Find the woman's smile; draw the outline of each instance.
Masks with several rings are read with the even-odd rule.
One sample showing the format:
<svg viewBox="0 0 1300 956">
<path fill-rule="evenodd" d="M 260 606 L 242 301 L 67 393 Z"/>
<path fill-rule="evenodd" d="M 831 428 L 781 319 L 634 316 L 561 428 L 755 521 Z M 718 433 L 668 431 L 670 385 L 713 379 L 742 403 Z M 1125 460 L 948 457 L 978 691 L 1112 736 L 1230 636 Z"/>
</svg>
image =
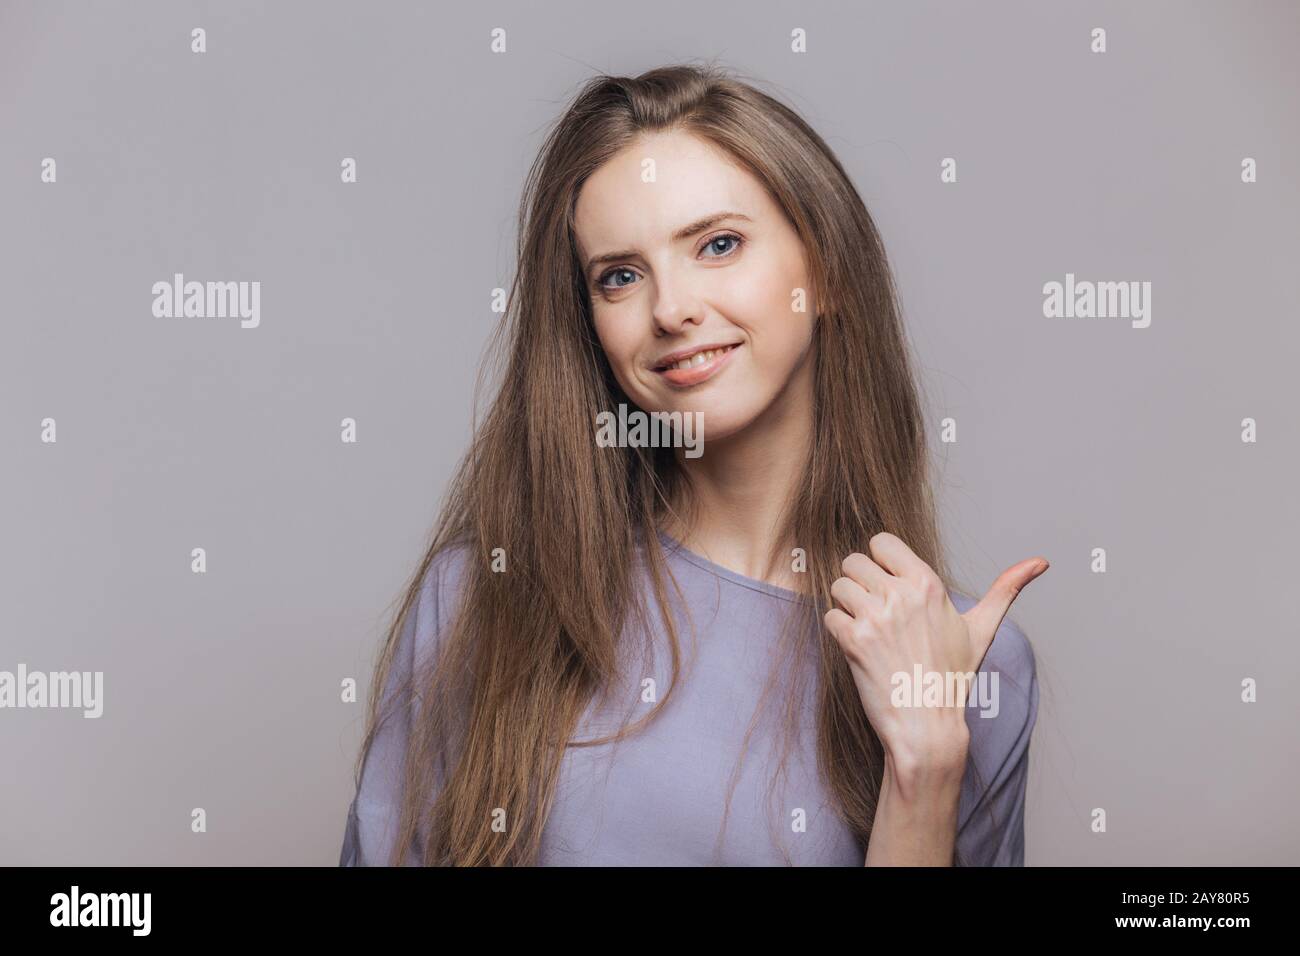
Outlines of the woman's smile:
<svg viewBox="0 0 1300 956">
<path fill-rule="evenodd" d="M 676 352 L 657 361 L 653 370 L 671 384 L 680 387 L 689 387 L 702 383 L 718 372 L 727 362 L 732 354 L 739 348 L 741 343 L 720 345 L 710 345 Z"/>
</svg>

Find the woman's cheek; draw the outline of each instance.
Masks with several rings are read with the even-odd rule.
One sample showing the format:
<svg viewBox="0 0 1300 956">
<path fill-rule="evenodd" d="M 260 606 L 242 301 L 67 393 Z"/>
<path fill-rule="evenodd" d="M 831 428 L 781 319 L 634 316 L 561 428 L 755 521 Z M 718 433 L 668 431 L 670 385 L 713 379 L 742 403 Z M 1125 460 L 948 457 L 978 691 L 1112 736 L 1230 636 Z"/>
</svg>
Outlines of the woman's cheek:
<svg viewBox="0 0 1300 956">
<path fill-rule="evenodd" d="M 595 325 L 599 343 L 614 373 L 615 378 L 627 394 L 636 394 L 642 387 L 636 376 L 634 343 L 621 341 L 615 332 L 607 324 L 597 321 Z"/>
</svg>

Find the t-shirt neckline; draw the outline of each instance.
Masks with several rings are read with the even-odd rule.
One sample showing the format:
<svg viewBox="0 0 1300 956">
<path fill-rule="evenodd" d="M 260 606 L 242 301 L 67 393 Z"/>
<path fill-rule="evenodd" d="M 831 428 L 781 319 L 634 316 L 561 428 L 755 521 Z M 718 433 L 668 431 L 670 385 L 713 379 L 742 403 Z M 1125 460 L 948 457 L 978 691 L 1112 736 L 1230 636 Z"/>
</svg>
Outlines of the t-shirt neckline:
<svg viewBox="0 0 1300 956">
<path fill-rule="evenodd" d="M 740 586 L 798 604 L 812 603 L 808 597 L 798 592 L 747 576 L 715 563 L 691 550 L 659 528 L 657 533 L 660 540 L 668 550 L 690 563 L 713 575 Z"/>
</svg>

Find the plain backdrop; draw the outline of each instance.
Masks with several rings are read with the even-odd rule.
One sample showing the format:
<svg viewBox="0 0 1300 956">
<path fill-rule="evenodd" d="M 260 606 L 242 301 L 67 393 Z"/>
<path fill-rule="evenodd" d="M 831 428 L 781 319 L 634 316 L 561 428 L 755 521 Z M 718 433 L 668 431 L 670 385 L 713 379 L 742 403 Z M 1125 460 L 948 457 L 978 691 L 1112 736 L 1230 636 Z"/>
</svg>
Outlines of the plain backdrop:
<svg viewBox="0 0 1300 956">
<path fill-rule="evenodd" d="M 885 238 L 923 379 L 947 549 L 964 585 L 982 592 L 1003 568 L 1037 553 L 1053 563 L 1011 609 L 1037 651 L 1042 702 L 1031 755 L 1026 864 L 1228 864 L 1300 862 L 1296 613 L 1297 332 L 1296 264 L 1300 250 L 1300 6 L 1289 2 L 987 3 L 43 3 L 0 2 L 0 669 L 104 671 L 104 715 L 95 721 L 68 710 L 0 710 L 0 864 L 336 864 L 365 712 L 339 699 L 345 677 L 365 685 L 393 602 L 420 557 L 446 483 L 470 435 L 474 377 L 492 324 L 491 290 L 509 286 L 520 185 L 545 131 L 586 78 L 702 58 L 753 75 L 803 114 L 849 170 Z M 178 272 L 198 281 L 260 281 L 262 321 L 153 317 L 151 285 Z M 1152 282 L 1152 321 L 1044 318 L 1042 285 L 1070 274 L 1081 280 Z M 358 183 L 339 181 L 344 157 L 357 159 Z M 358 442 L 340 442 L 341 419 L 357 420 Z M 1106 28 L 1107 52 L 1090 52 L 1092 28 Z M 944 158 L 957 159 L 958 182 L 939 181 Z M 206 29 L 207 53 L 191 53 L 192 28 Z M 958 441 L 940 443 L 938 423 L 951 417 Z M 57 160 L 57 184 L 40 181 L 45 157 Z M 57 420 L 57 443 L 39 440 L 44 418 Z M 194 807 L 206 810 L 207 833 L 190 832 Z M 1241 182 L 1243 158 L 1257 161 L 1258 182 Z M 494 27 L 506 29 L 507 52 L 489 50 Z M 195 547 L 206 549 L 207 573 L 190 571 Z M 807 53 L 790 51 L 794 29 L 807 31 Z M 1258 441 L 1241 441 L 1243 418 L 1256 420 Z M 1244 679 L 1257 680 L 1257 702 L 1241 701 Z M 1105 548 L 1107 572 L 1092 571 L 1093 548 Z M 1091 831 L 1094 808 L 1106 810 L 1107 832 Z"/>
</svg>

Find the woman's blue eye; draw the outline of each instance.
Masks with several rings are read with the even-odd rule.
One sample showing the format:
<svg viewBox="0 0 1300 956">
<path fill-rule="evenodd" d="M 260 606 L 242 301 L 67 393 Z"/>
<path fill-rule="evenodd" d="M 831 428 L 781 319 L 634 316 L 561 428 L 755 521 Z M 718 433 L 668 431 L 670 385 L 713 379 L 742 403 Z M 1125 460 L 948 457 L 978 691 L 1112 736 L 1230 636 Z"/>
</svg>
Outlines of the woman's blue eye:
<svg viewBox="0 0 1300 956">
<path fill-rule="evenodd" d="M 706 249 L 712 248 L 717 252 L 715 243 L 724 242 L 739 242 L 739 237 L 727 234 L 716 237 L 706 244 Z M 723 255 L 730 251 L 730 248 L 722 252 Z"/>
<path fill-rule="evenodd" d="M 608 278 L 618 275 L 630 275 L 634 277 L 636 276 L 630 269 L 620 268 L 605 274 L 600 281 L 602 285 L 608 285 Z M 614 288 L 621 288 L 621 285 L 615 285 Z"/>
<path fill-rule="evenodd" d="M 624 288 L 634 283 L 636 274 L 634 270 L 624 267 L 617 267 L 601 275 L 597 281 L 602 288 L 616 289 Z M 739 236 L 732 234 L 722 234 L 707 242 L 702 252 L 711 249 L 719 254 L 709 258 L 724 258 L 734 253 L 743 240 Z M 626 275 L 632 278 L 626 283 L 610 284 L 614 276 Z M 733 243 L 728 247 L 720 251 L 716 245 L 720 243 Z"/>
</svg>

